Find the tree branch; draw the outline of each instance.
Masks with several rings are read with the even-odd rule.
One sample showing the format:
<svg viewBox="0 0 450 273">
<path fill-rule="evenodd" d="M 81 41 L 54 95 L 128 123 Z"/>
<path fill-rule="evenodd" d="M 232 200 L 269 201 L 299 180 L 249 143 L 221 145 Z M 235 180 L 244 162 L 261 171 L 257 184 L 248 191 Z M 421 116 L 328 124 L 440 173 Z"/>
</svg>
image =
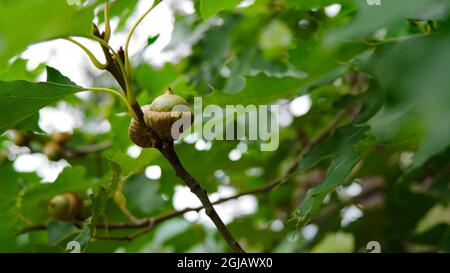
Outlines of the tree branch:
<svg viewBox="0 0 450 273">
<path fill-rule="evenodd" d="M 62 157 L 65 158 L 74 158 L 86 156 L 88 154 L 99 152 L 108 149 L 112 146 L 112 142 L 110 141 L 105 141 L 103 142 L 91 144 L 87 144 L 83 146 L 80 146 L 75 148 L 65 147 L 62 153 Z"/>
<path fill-rule="evenodd" d="M 195 179 L 186 170 L 183 166 L 178 157 L 174 149 L 173 142 L 165 142 L 162 146 L 158 148 L 170 163 L 175 170 L 177 176 L 182 179 L 189 188 L 190 188 L 191 192 L 195 194 L 202 203 L 206 213 L 213 222 L 219 231 L 222 236 L 233 250 L 233 251 L 237 253 L 241 253 L 245 252 L 238 243 L 233 237 L 217 213 L 210 201 L 208 197 L 206 192 Z"/>
<path fill-rule="evenodd" d="M 154 228 L 158 224 L 165 221 L 182 215 L 188 212 L 194 211 L 198 212 L 206 207 L 202 206 L 193 208 L 186 208 L 182 210 L 173 211 L 166 213 L 160 215 L 155 217 L 140 219 L 134 222 L 124 222 L 108 223 L 107 227 L 109 230 L 132 229 L 136 229 L 143 228 L 142 233 L 121 237 L 97 237 L 97 239 L 110 240 L 130 240 L 144 234 Z M 220 199 L 210 204 L 214 205 L 224 203 L 231 200 L 236 199 L 243 196 L 262 193 L 269 191 L 279 185 L 280 183 L 286 179 L 284 178 L 272 181 L 261 187 L 242 192 L 232 196 Z M 41 224 L 39 225 L 34 225 L 26 227 L 18 231 L 18 234 L 22 234 L 28 232 L 44 230 L 48 227 L 45 225 Z M 106 228 L 106 225 L 103 223 L 98 223 L 96 228 Z"/>
</svg>

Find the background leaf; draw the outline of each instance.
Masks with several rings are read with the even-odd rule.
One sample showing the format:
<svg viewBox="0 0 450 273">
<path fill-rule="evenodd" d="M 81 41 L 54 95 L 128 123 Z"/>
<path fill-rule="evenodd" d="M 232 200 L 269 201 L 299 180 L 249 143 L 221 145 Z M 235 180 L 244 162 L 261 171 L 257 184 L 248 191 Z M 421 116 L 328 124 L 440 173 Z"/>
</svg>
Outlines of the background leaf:
<svg viewBox="0 0 450 273">
<path fill-rule="evenodd" d="M 40 0 L 32 2 L 21 0 L 19 1 L 2 1 L 0 4 L 0 40 L 4 44 L 0 49 L 0 67 L 2 67 L 9 59 L 32 43 L 45 41 L 50 39 L 66 37 L 72 35 L 77 35 L 84 36 L 90 33 L 93 16 L 93 6 L 85 8 L 79 8 L 73 5 L 68 5 L 66 1 L 52 0 Z"/>
<path fill-rule="evenodd" d="M 82 90 L 80 87 L 69 86 L 51 83 L 33 83 L 25 81 L 4 82 L 0 81 L 0 133 L 13 126 L 33 114 L 40 109 L 48 105 L 69 95 L 73 94 Z"/>
</svg>

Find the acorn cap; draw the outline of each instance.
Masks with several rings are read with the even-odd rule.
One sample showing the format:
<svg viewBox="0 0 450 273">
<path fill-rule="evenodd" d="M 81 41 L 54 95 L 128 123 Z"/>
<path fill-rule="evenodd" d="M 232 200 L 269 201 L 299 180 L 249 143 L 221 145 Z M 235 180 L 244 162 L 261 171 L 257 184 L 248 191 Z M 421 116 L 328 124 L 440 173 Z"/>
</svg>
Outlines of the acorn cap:
<svg viewBox="0 0 450 273">
<path fill-rule="evenodd" d="M 190 127 L 194 120 L 194 116 L 191 111 L 170 111 L 168 112 L 152 111 L 151 110 L 144 113 L 144 119 L 147 125 L 151 128 L 157 133 L 159 137 L 165 140 L 177 140 L 182 132 Z M 172 132 L 172 127 L 174 123 L 182 119 L 187 120 L 185 126 L 181 128 L 176 132 Z"/>
<path fill-rule="evenodd" d="M 168 112 L 172 110 L 176 105 L 188 105 L 188 104 L 185 99 L 173 93 L 170 88 L 164 93 L 164 94 L 154 99 L 152 103 L 150 105 L 149 110 L 161 112 Z"/>
<path fill-rule="evenodd" d="M 189 107 L 185 99 L 173 93 L 170 88 L 164 94 L 156 98 L 144 112 L 144 122 L 157 133 L 159 137 L 165 140 L 176 140 L 183 131 L 190 127 L 194 118 L 192 111 Z M 177 128 L 178 132 L 172 132 L 172 126 L 181 119 L 184 119 L 183 126 L 182 128 Z M 184 106 L 182 107 L 175 108 L 176 106 Z"/>
<path fill-rule="evenodd" d="M 145 148 L 153 147 L 154 145 L 154 140 L 152 135 L 144 128 L 143 129 L 141 125 L 137 120 L 133 119 L 132 119 L 128 129 L 129 137 L 132 141 L 135 144 L 140 147 Z M 141 107 L 143 113 L 147 112 L 149 108 L 149 104 Z"/>
</svg>

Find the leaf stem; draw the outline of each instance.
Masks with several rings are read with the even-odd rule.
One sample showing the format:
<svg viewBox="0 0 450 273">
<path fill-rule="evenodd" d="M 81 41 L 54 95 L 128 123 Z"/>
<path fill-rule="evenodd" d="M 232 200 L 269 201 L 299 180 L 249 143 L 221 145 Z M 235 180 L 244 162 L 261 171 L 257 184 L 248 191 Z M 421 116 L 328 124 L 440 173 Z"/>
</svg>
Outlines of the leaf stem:
<svg viewBox="0 0 450 273">
<path fill-rule="evenodd" d="M 157 4 L 158 4 L 163 0 L 154 0 L 154 1 L 150 8 L 142 15 L 140 17 L 135 23 L 129 32 L 127 36 L 124 49 L 125 55 L 125 68 L 128 73 L 132 72 L 131 71 L 129 61 L 129 55 L 128 50 L 131 38 L 133 35 L 136 29 L 143 20 Z"/>
<path fill-rule="evenodd" d="M 117 61 L 117 63 L 122 74 L 124 79 L 125 84 L 125 88 L 126 98 L 128 99 L 128 103 L 131 105 L 135 104 L 135 100 L 136 100 L 129 83 L 130 79 L 129 74 L 126 69 L 122 60 L 118 53 L 106 42 L 103 40 L 93 35 L 90 38 L 94 39 L 102 45 L 110 50 Z M 126 56 L 124 60 L 127 60 Z"/>
<path fill-rule="evenodd" d="M 110 20 L 109 13 L 110 3 L 109 5 L 109 0 L 107 0 L 105 6 L 104 12 L 105 30 L 104 40 L 107 42 L 109 41 L 111 34 Z"/>
<path fill-rule="evenodd" d="M 88 88 L 83 88 L 82 90 L 86 91 L 105 92 L 118 96 L 126 105 L 131 116 L 136 119 L 136 114 L 135 112 L 129 103 L 126 97 L 120 92 L 116 90 L 108 88 L 98 87 L 90 87 Z"/>
<path fill-rule="evenodd" d="M 79 42 L 74 39 L 70 37 L 69 37 L 64 38 L 64 39 L 73 43 L 82 49 L 88 56 L 94 66 L 101 70 L 105 70 L 106 68 L 106 64 L 101 63 L 94 55 L 91 51 Z"/>
</svg>

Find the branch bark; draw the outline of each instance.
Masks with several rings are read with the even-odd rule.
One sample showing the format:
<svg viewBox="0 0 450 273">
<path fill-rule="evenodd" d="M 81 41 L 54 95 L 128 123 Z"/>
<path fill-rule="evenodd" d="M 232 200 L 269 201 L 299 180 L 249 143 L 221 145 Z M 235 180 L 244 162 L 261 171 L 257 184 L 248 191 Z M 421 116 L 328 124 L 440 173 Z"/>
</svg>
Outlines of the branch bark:
<svg viewBox="0 0 450 273">
<path fill-rule="evenodd" d="M 201 202 L 204 208 L 206 213 L 213 222 L 222 236 L 235 253 L 243 253 L 245 252 L 239 244 L 233 237 L 230 232 L 217 213 L 208 197 L 207 193 L 195 179 L 186 170 L 183 166 L 179 158 L 174 149 L 173 142 L 166 142 L 158 148 L 170 163 L 175 170 L 177 176 L 182 179 L 189 188 L 190 188 L 191 192 L 195 194 Z"/>
<path fill-rule="evenodd" d="M 105 141 L 98 143 L 88 144 L 74 148 L 68 147 L 64 147 L 62 154 L 63 159 L 64 158 L 76 158 L 85 156 L 89 154 L 100 152 L 110 148 L 112 146 L 112 142 L 110 141 Z"/>
</svg>

